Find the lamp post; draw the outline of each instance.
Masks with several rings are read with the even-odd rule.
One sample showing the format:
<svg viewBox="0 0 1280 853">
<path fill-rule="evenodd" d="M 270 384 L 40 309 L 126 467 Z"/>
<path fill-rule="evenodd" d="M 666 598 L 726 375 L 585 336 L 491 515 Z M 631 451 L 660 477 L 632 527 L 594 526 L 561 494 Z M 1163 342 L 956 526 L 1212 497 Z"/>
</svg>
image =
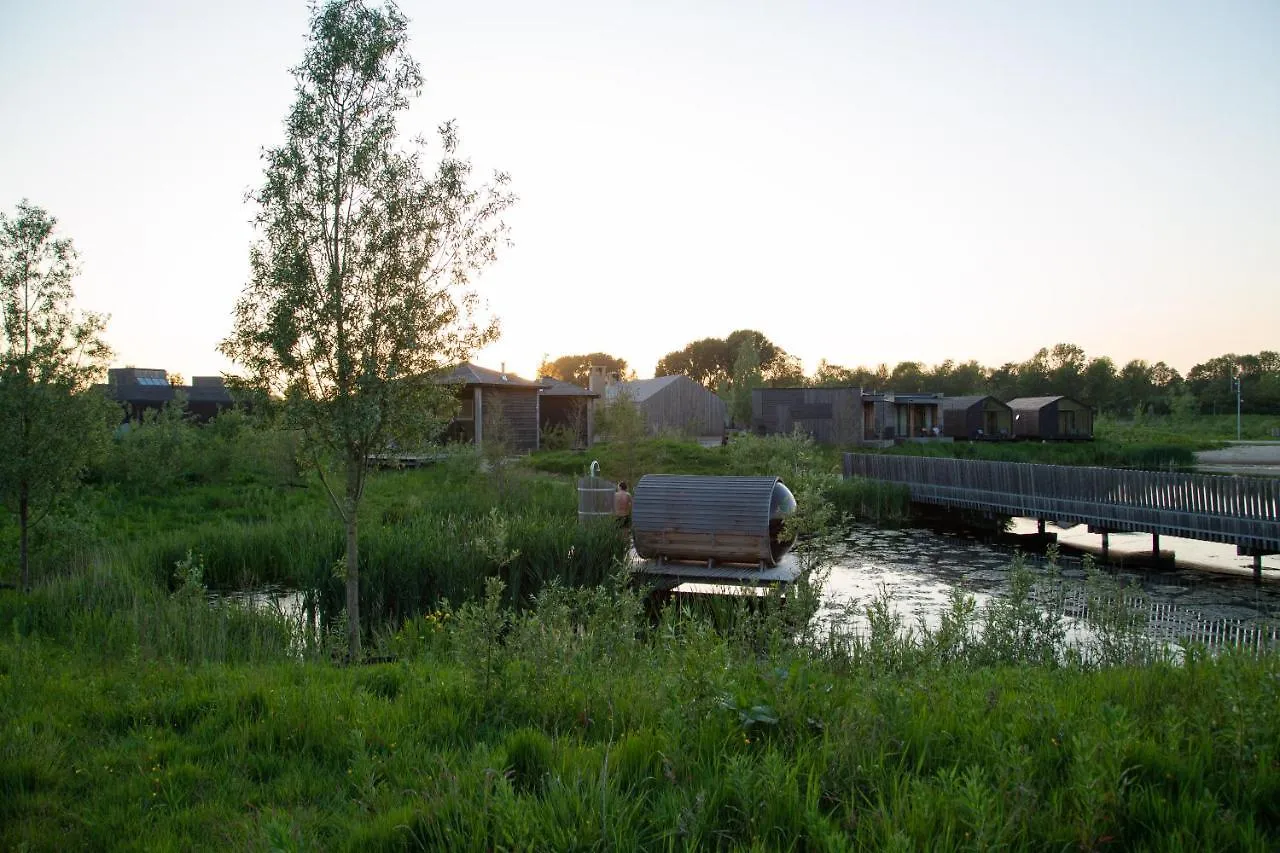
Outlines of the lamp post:
<svg viewBox="0 0 1280 853">
<path fill-rule="evenodd" d="M 1241 440 L 1241 378 L 1238 371 L 1233 377 L 1233 382 L 1237 399 L 1237 441 Z"/>
</svg>

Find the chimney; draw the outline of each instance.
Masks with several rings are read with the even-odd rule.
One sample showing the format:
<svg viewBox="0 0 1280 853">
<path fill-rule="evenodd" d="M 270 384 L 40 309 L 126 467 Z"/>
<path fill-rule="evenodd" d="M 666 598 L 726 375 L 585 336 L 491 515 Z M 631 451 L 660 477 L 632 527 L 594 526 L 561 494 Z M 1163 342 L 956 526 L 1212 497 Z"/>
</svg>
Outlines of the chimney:
<svg viewBox="0 0 1280 853">
<path fill-rule="evenodd" d="M 605 367 L 598 365 L 589 365 L 588 390 L 593 393 L 603 395 L 606 382 Z"/>
<path fill-rule="evenodd" d="M 501 379 L 506 382 L 508 378 L 506 372 L 505 365 L 505 361 L 500 362 L 500 367 Z"/>
</svg>

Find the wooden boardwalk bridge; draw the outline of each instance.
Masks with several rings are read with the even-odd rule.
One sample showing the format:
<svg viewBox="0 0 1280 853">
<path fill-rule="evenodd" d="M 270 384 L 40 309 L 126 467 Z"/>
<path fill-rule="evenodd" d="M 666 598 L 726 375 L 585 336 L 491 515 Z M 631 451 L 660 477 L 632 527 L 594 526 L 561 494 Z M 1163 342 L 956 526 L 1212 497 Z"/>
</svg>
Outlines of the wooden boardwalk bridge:
<svg viewBox="0 0 1280 853">
<path fill-rule="evenodd" d="M 1260 576 L 1262 554 L 1280 553 L 1280 479 L 1137 471 L 1102 468 L 907 456 L 845 453 L 843 467 L 845 477 L 856 476 L 904 484 L 914 502 L 1055 521 L 1065 525 L 1085 523 L 1098 532 L 1146 532 L 1236 545 L 1240 554 L 1253 556 L 1255 576 Z"/>
</svg>

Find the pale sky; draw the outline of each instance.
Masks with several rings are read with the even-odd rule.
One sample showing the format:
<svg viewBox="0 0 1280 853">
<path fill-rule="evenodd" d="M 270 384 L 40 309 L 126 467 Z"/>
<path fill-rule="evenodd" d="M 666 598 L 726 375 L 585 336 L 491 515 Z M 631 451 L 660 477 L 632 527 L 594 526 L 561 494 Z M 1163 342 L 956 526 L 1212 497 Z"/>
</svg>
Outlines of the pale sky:
<svg viewBox="0 0 1280 853">
<path fill-rule="evenodd" d="M 401 123 L 406 136 L 456 117 L 464 150 L 480 171 L 508 170 L 521 200 L 508 217 L 515 244 L 476 282 L 505 332 L 476 362 L 532 376 L 541 357 L 602 350 L 627 359 L 644 378 L 662 355 L 698 338 L 757 328 L 813 370 L 820 358 L 844 365 L 976 359 L 990 366 L 1027 359 L 1040 347 L 1071 341 L 1091 355 L 1166 361 L 1181 370 L 1222 353 L 1280 349 L 1280 2 L 711 2 L 406 1 L 412 52 L 424 68 L 427 90 Z M 231 369 L 216 352 L 247 274 L 252 210 L 243 197 L 261 182 L 260 150 L 279 142 L 308 23 L 303 0 L 0 2 L 0 208 L 9 213 L 23 197 L 50 210 L 82 254 L 77 304 L 112 315 L 107 334 L 120 364 L 164 368 L 187 377 Z"/>
</svg>

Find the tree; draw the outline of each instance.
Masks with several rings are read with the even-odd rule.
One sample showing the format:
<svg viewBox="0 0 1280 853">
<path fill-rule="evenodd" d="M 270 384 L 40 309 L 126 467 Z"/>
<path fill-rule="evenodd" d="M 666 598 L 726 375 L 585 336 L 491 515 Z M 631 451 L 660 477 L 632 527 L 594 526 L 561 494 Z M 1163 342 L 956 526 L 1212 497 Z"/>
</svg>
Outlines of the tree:
<svg viewBox="0 0 1280 853">
<path fill-rule="evenodd" d="M 732 423 L 740 428 L 750 427 L 752 419 L 752 391 L 763 386 L 764 382 L 761 370 L 760 356 L 754 341 L 747 340 L 740 345 L 737 358 L 730 378 L 723 382 L 718 394 L 725 402 Z"/>
<path fill-rule="evenodd" d="M 221 351 L 246 369 L 245 383 L 283 398 L 287 416 L 302 429 L 328 494 L 346 530 L 345 570 L 349 652 L 353 660 L 360 654 L 358 519 L 369 455 L 422 438 L 452 399 L 434 380 L 449 366 L 465 360 L 497 335 L 496 323 L 476 321 L 477 297 L 467 287 L 472 275 L 492 260 L 506 233 L 499 216 L 512 203 L 504 173 L 479 188 L 470 187 L 471 164 L 457 157 L 457 136 L 451 121 L 439 128 L 443 156 L 431 175 L 424 168 L 425 141 L 399 146 L 396 119 L 423 84 L 419 67 L 406 51 L 407 21 L 394 5 L 374 9 L 361 0 L 333 0 L 312 10 L 308 48 L 301 64 L 294 69 L 296 100 L 285 121 L 285 142 L 264 152 L 265 180 L 255 194 L 257 238 L 251 252 L 251 277 L 236 306 L 233 333 L 221 344 Z M 335 464 L 343 482 L 333 482 L 325 463 Z"/>
<path fill-rule="evenodd" d="M 539 376 L 556 379 L 583 387 L 587 387 L 589 380 L 589 368 L 594 365 L 605 367 L 607 373 L 617 373 L 621 379 L 634 378 L 634 371 L 629 370 L 626 360 L 599 351 L 584 355 L 566 355 L 551 361 L 544 358 L 538 369 Z"/>
<path fill-rule="evenodd" d="M 725 342 L 718 338 L 704 338 L 689 344 L 681 350 L 669 353 L 657 362 L 655 369 L 655 376 L 684 375 L 712 390 L 728 378 L 731 366 L 728 362 L 727 348 Z"/>
<path fill-rule="evenodd" d="M 31 589 L 29 531 L 40 522 L 105 444 L 111 422 L 119 416 L 109 401 L 90 387 L 103 370 L 112 353 L 102 339 L 106 319 L 94 313 L 77 313 L 71 306 L 77 257 L 70 239 L 55 236 L 56 220 L 43 210 L 23 200 L 12 219 L 0 213 L 0 312 L 4 323 L 0 345 L 0 501 L 19 518 L 19 564 L 22 589 Z"/>
</svg>

